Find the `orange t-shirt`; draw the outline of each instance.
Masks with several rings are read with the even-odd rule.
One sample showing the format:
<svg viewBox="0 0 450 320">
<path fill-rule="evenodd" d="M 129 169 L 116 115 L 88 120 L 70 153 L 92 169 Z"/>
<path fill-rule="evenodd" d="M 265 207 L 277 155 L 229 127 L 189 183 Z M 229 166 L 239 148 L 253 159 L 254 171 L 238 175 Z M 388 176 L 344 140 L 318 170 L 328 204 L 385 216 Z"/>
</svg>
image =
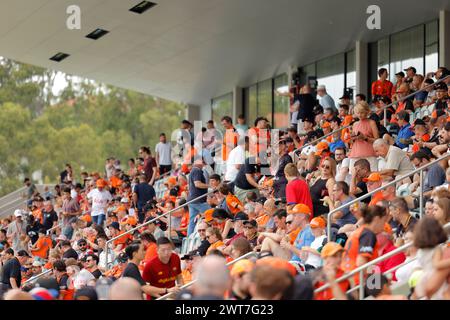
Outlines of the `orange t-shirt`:
<svg viewBox="0 0 450 320">
<path fill-rule="evenodd" d="M 40 224 L 43 224 L 43 217 L 41 209 L 36 209 L 32 211 L 32 215 L 34 216 L 35 220 L 38 220 Z"/>
<path fill-rule="evenodd" d="M 145 263 L 149 261 L 155 257 L 157 256 L 157 247 L 156 243 L 149 243 L 151 244 L 147 247 L 146 252 L 144 259 L 144 261 Z"/>
<path fill-rule="evenodd" d="M 41 238 L 39 238 L 36 242 L 36 246 L 38 250 L 32 251 L 32 255 L 35 256 L 39 257 L 43 259 L 47 259 L 47 256 L 49 251 L 52 247 L 52 241 L 49 237 L 45 236 Z"/>
<path fill-rule="evenodd" d="M 226 129 L 224 137 L 222 147 L 222 160 L 225 161 L 228 159 L 228 156 L 232 149 L 233 149 L 237 146 L 238 142 L 239 134 L 235 128 L 230 129 Z"/>
<path fill-rule="evenodd" d="M 239 206 L 242 206 L 242 204 L 240 200 L 234 195 L 232 194 L 228 194 L 226 197 L 226 204 L 230 212 L 234 215 L 236 215 L 236 213 L 240 212 Z"/>
<path fill-rule="evenodd" d="M 250 139 L 249 150 L 249 154 L 252 156 L 258 156 L 260 152 L 265 151 L 266 151 L 268 147 L 269 147 L 271 142 L 270 135 L 270 130 L 268 129 L 260 129 L 256 127 L 249 129 L 248 134 L 248 135 Z M 254 141 L 256 136 L 256 142 Z"/>
<path fill-rule="evenodd" d="M 331 288 L 329 288 L 325 290 L 315 294 L 314 300 L 330 300 L 335 297 L 334 296 Z M 350 288 L 350 282 L 347 280 L 346 280 L 339 282 L 339 286 L 343 293 L 347 292 Z M 336 279 L 340 278 L 343 274 L 344 276 L 344 271 L 341 269 L 339 267 L 336 271 Z M 319 281 L 315 286 L 316 290 L 317 289 L 326 284 L 325 282 Z"/>
<path fill-rule="evenodd" d="M 120 244 L 127 244 L 128 240 L 132 241 L 133 240 L 133 236 L 129 233 L 113 241 L 114 246 L 116 246 Z M 122 231 L 118 234 L 120 235 L 124 233 L 124 231 Z"/>
<path fill-rule="evenodd" d="M 212 251 L 224 245 L 223 241 L 219 241 L 221 240 L 218 241 L 213 244 L 211 244 L 206 253 L 207 256 L 211 251 Z"/>
<path fill-rule="evenodd" d="M 122 184 L 123 183 L 121 179 L 117 177 L 113 176 L 110 179 L 110 183 L 111 187 L 115 188 L 119 188 Z"/>
</svg>

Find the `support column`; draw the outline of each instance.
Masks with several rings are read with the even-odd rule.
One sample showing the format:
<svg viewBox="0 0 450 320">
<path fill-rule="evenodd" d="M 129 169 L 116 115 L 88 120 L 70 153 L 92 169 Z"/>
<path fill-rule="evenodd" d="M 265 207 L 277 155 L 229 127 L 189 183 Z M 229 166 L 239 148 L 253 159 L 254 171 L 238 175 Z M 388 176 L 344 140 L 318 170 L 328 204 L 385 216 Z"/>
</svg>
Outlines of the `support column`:
<svg viewBox="0 0 450 320">
<path fill-rule="evenodd" d="M 239 115 L 244 113 L 243 106 L 243 89 L 240 87 L 234 87 L 233 90 L 233 106 L 232 115 L 229 115 L 233 118 L 233 123 L 237 123 L 237 118 Z"/>
<path fill-rule="evenodd" d="M 200 111 L 200 107 L 196 105 L 187 105 L 186 110 L 186 119 L 193 123 L 196 121 L 201 120 Z"/>
<path fill-rule="evenodd" d="M 368 96 L 368 86 L 367 88 L 368 80 L 368 43 L 360 41 L 355 41 L 355 56 L 356 62 L 355 60 L 356 72 L 356 88 L 354 94 L 362 93 Z"/>
<path fill-rule="evenodd" d="M 450 66 L 450 11 L 441 10 L 439 13 L 439 66 L 448 67 Z"/>
</svg>

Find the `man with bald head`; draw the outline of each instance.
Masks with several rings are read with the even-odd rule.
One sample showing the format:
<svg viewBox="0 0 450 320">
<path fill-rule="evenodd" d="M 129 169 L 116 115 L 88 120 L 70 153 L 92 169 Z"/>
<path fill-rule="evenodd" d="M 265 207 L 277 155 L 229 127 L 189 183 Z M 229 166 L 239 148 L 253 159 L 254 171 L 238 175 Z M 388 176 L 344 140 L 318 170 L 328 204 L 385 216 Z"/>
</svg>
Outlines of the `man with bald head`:
<svg viewBox="0 0 450 320">
<path fill-rule="evenodd" d="M 264 203 L 263 212 L 264 210 L 265 217 L 264 217 L 257 221 L 259 226 L 264 226 L 264 230 L 262 231 L 270 232 L 274 232 L 275 230 L 274 214 L 278 209 L 275 203 L 275 199 L 271 198 L 268 198 Z"/>
<path fill-rule="evenodd" d="M 203 258 L 194 268 L 194 278 L 196 281 L 193 286 L 194 300 L 223 300 L 226 292 L 228 290 L 230 283 L 229 269 L 226 265 L 226 260 L 223 258 L 216 255 L 210 255 Z"/>
<path fill-rule="evenodd" d="M 395 146 L 391 145 L 383 139 L 380 138 L 374 141 L 373 146 L 376 156 L 383 158 L 379 166 L 380 170 L 379 172 L 381 176 L 389 176 L 393 177 L 400 176 L 404 175 L 413 171 L 414 167 L 406 153 L 406 152 Z"/>
<path fill-rule="evenodd" d="M 110 300 L 143 300 L 141 286 L 138 281 L 132 278 L 128 277 L 122 277 L 117 280 L 111 285 L 110 290 Z"/>
</svg>

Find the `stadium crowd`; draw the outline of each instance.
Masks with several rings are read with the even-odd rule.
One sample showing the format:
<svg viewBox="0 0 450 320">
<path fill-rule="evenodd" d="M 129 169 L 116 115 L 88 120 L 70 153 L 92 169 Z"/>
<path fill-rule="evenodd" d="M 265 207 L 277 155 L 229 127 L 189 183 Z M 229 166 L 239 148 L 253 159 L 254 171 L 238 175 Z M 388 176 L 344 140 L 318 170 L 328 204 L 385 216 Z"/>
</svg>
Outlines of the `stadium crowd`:
<svg viewBox="0 0 450 320">
<path fill-rule="evenodd" d="M 357 291 L 346 293 L 361 282 L 366 296 L 375 299 L 450 299 L 450 248 L 447 243 L 448 231 L 443 227 L 450 222 L 450 157 L 428 166 L 421 175 L 413 174 L 396 183 L 391 182 L 450 153 L 450 71 L 443 67 L 422 77 L 411 67 L 396 74 L 396 83 L 390 83 L 387 69 L 379 69 L 379 79 L 372 84 L 371 97 L 343 95 L 336 104 L 323 85 L 317 88 L 318 101 L 309 86 L 293 87 L 287 94 L 291 100 L 291 128 L 274 132 L 266 118 L 259 116 L 249 128 L 243 116 L 239 116 L 237 125 L 226 115 L 218 125 L 211 121 L 199 133 L 194 133 L 193 124 L 186 120 L 182 121 L 175 149 L 163 132 L 154 150 L 144 146 L 139 149 L 139 155 L 123 166 L 119 160 L 112 158 L 106 160 L 104 172 L 74 173 L 69 163 L 61 174 L 59 184 L 41 194 L 30 180 L 25 178 L 27 209 L 16 209 L 12 216 L 1 220 L 0 233 L 1 268 L 0 297 L 6 300 L 127 300 L 154 299 L 167 295 L 172 299 L 303 299 L 307 300 L 358 299 Z M 356 275 L 338 283 L 337 278 L 405 244 L 411 244 L 406 250 L 391 256 L 365 271 L 363 279 Z M 395 294 L 391 289 L 400 284 L 408 284 L 408 294 Z M 372 277 L 378 277 L 378 286 L 369 285 Z M 372 194 L 361 201 L 352 201 L 368 193 Z M 328 283 L 326 290 L 315 290 Z"/>
</svg>

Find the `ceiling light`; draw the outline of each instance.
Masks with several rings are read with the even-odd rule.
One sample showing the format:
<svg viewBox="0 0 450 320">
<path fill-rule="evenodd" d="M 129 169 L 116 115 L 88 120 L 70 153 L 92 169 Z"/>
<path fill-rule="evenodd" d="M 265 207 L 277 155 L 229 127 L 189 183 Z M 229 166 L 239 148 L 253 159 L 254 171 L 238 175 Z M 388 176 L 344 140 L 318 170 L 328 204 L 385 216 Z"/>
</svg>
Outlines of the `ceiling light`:
<svg viewBox="0 0 450 320">
<path fill-rule="evenodd" d="M 109 33 L 109 31 L 99 28 L 97 28 L 97 29 L 93 31 L 87 35 L 85 36 L 88 38 L 95 40 L 97 40 L 105 35 Z"/>
<path fill-rule="evenodd" d="M 60 52 L 56 54 L 49 59 L 56 62 L 60 62 L 70 56 L 70 54 Z"/>
<path fill-rule="evenodd" d="M 143 1 L 141 2 L 129 10 L 130 11 L 136 13 L 141 14 L 158 4 L 148 1 Z"/>
</svg>

